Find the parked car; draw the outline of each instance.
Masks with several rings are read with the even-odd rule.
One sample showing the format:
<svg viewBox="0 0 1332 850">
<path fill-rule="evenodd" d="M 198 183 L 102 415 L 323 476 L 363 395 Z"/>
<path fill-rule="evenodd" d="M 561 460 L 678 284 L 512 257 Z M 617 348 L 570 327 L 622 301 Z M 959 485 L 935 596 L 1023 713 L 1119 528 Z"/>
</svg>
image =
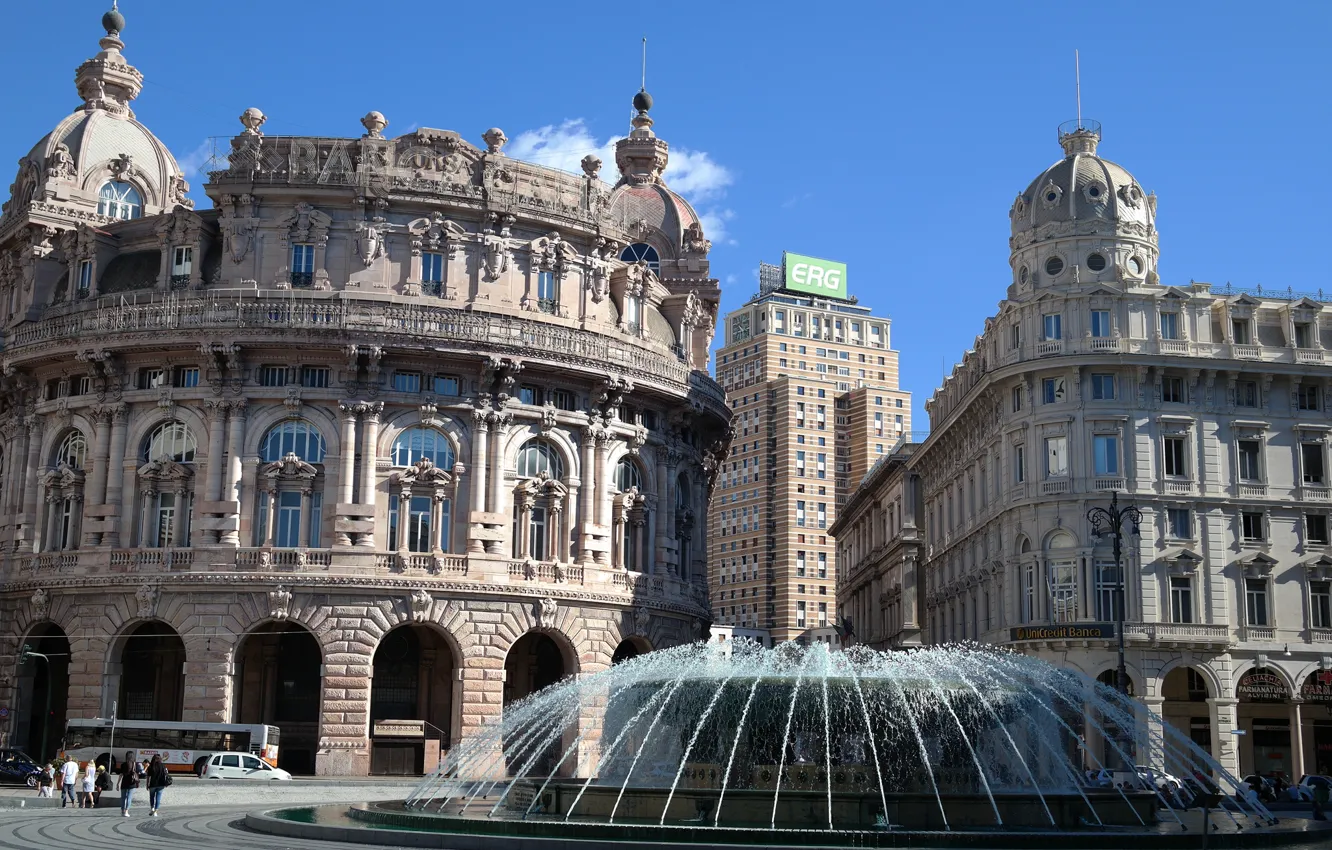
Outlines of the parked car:
<svg viewBox="0 0 1332 850">
<path fill-rule="evenodd" d="M 1274 780 L 1254 774 L 1245 777 L 1241 788 L 1236 791 L 1236 799 L 1243 799 L 1246 794 L 1252 794 L 1260 803 L 1270 803 L 1275 801 L 1277 795 Z"/>
<path fill-rule="evenodd" d="M 1327 786 L 1332 788 L 1332 777 L 1321 775 L 1304 775 L 1297 785 L 1292 786 L 1292 798 L 1301 802 L 1312 802 L 1316 788 L 1320 786 Z"/>
<path fill-rule="evenodd" d="M 0 782 L 21 783 L 35 789 L 41 769 L 30 756 L 20 750 L 12 749 L 0 749 Z"/>
<path fill-rule="evenodd" d="M 257 757 L 248 753 L 220 752 L 212 755 L 203 771 L 202 778 L 215 780 L 226 779 L 276 780 L 292 780 L 291 774 L 285 770 L 271 766 Z"/>
<path fill-rule="evenodd" d="M 1184 787 L 1180 779 L 1164 771 L 1159 771 L 1153 768 L 1137 765 L 1135 768 L 1139 777 L 1159 790 L 1170 790 L 1176 793 Z"/>
</svg>

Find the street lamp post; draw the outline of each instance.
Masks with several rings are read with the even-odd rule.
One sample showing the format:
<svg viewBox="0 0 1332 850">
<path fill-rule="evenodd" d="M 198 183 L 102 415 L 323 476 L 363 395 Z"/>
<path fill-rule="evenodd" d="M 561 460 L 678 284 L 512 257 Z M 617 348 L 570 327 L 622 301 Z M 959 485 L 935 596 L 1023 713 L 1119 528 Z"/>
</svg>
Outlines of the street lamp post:
<svg viewBox="0 0 1332 850">
<path fill-rule="evenodd" d="M 1114 559 L 1118 576 L 1117 593 L 1116 627 L 1118 662 L 1116 677 L 1116 687 L 1123 696 L 1128 694 L 1128 679 L 1125 660 L 1124 620 L 1126 603 L 1125 584 L 1125 575 L 1122 564 L 1122 535 L 1126 522 L 1133 536 L 1138 536 L 1142 515 L 1136 506 L 1129 505 L 1121 509 L 1118 505 L 1117 492 L 1113 492 L 1109 508 L 1093 507 L 1086 513 L 1094 534 L 1098 537 L 1107 533 L 1112 537 Z"/>
</svg>

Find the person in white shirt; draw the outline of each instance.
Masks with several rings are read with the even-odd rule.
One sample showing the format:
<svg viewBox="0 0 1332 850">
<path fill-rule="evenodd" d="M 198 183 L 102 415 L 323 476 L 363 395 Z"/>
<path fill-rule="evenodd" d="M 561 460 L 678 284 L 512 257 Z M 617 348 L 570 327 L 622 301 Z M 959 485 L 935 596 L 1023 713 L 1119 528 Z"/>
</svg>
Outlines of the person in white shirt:
<svg viewBox="0 0 1332 850">
<path fill-rule="evenodd" d="M 86 771 L 82 779 L 82 792 L 80 796 L 80 807 L 87 808 L 94 808 L 95 804 L 95 763 L 91 760 L 86 763 Z"/>
<path fill-rule="evenodd" d="M 75 795 L 75 784 L 79 777 L 79 764 L 73 760 L 68 760 L 61 766 L 60 777 L 62 789 L 62 808 L 71 803 L 78 804 Z"/>
</svg>

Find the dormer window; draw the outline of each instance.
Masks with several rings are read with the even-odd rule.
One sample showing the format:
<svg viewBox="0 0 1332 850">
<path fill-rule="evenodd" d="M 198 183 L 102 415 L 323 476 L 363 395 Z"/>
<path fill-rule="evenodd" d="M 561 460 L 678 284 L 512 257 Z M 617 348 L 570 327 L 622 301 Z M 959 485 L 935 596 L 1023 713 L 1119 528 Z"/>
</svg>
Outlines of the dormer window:
<svg viewBox="0 0 1332 850">
<path fill-rule="evenodd" d="M 291 287 L 304 288 L 312 287 L 314 280 L 314 263 L 315 245 L 301 243 L 292 245 L 291 282 Z"/>
<path fill-rule="evenodd" d="M 140 194 L 131 184 L 117 181 L 109 181 L 103 185 L 99 191 L 98 213 L 114 219 L 128 220 L 140 217 L 142 213 L 142 203 Z"/>
<path fill-rule="evenodd" d="M 637 333 L 641 327 L 642 321 L 642 308 L 641 297 L 633 295 L 626 294 L 624 298 L 624 322 L 631 333 Z"/>
<path fill-rule="evenodd" d="M 84 260 L 79 263 L 77 283 L 77 288 L 80 295 L 86 295 L 91 289 L 93 268 L 92 270 L 92 260 Z"/>
<path fill-rule="evenodd" d="M 1250 345 L 1250 333 L 1249 322 L 1244 319 L 1234 319 L 1232 322 L 1232 340 L 1234 344 L 1243 345 Z"/>
<path fill-rule="evenodd" d="M 193 251 L 192 246 L 179 246 L 174 249 L 170 283 L 174 287 L 178 287 L 188 285 L 192 271 Z"/>
<path fill-rule="evenodd" d="M 629 245 L 621 252 L 620 259 L 628 263 L 645 262 L 654 275 L 660 275 L 660 259 L 657 250 L 652 246 L 645 243 L 634 243 Z"/>
</svg>

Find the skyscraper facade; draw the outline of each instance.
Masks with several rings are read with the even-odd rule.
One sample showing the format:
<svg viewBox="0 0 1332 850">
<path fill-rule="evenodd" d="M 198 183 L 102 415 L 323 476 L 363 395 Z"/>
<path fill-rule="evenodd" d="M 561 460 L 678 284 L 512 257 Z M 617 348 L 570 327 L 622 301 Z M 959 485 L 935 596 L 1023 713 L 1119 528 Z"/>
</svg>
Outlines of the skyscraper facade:
<svg viewBox="0 0 1332 850">
<path fill-rule="evenodd" d="M 735 627 L 767 629 L 773 642 L 798 639 L 812 631 L 835 624 L 835 544 L 828 533 L 840 504 L 878 458 L 889 452 L 910 428 L 910 394 L 898 389 L 898 353 L 890 347 L 890 319 L 878 317 L 846 295 L 844 268 L 834 294 L 813 292 L 799 280 L 798 265 L 803 259 L 789 254 L 782 266 L 763 265 L 760 271 L 760 293 L 724 318 L 725 345 L 717 352 L 716 368 L 734 418 L 732 448 L 720 471 L 709 514 L 709 581 L 714 621 Z"/>
</svg>

